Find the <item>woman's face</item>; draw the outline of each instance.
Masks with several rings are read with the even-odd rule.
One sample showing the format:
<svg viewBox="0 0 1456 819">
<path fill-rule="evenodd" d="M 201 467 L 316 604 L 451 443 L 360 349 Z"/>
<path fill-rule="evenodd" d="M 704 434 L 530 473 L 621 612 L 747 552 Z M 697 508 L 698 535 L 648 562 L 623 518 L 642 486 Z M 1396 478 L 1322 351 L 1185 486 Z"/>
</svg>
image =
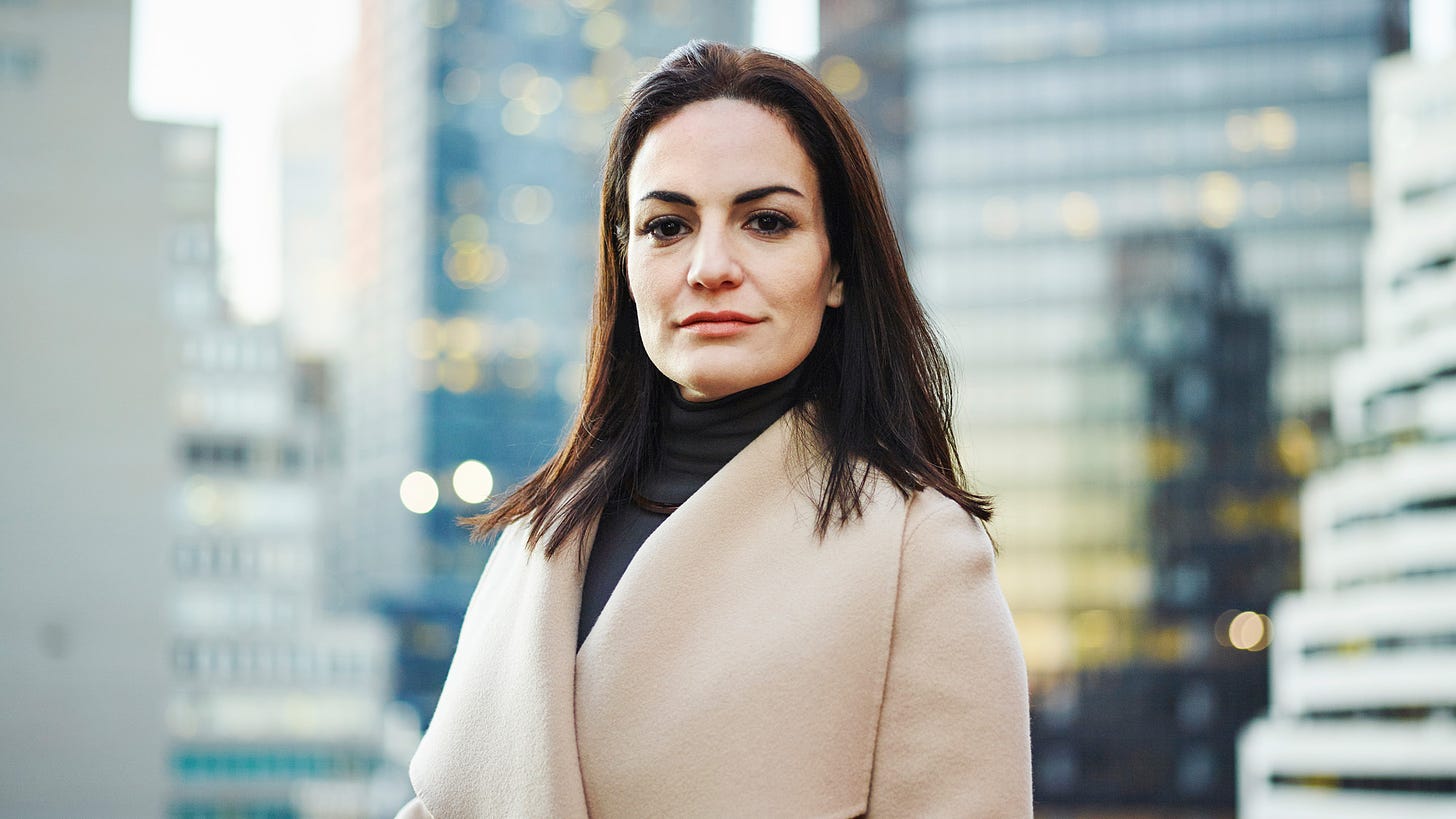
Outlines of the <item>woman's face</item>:
<svg viewBox="0 0 1456 819">
<path fill-rule="evenodd" d="M 630 235 L 627 247 L 627 270 L 643 343 L 652 362 L 692 401 L 709 401 L 778 379 L 804 361 L 817 339 L 825 308 L 842 305 L 843 286 L 831 261 L 817 172 L 782 118 L 744 100 L 717 99 L 690 104 L 649 130 L 634 158 L 628 180 Z"/>
</svg>

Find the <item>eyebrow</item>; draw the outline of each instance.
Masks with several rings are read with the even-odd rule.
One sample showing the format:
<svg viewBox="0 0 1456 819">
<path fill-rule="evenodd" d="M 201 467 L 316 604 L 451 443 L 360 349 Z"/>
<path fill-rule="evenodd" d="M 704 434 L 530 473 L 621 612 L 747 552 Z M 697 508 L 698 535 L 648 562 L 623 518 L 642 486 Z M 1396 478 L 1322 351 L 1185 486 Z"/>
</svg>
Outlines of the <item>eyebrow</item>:
<svg viewBox="0 0 1456 819">
<path fill-rule="evenodd" d="M 771 185 L 745 191 L 737 195 L 733 201 L 734 206 L 758 200 L 775 193 L 786 193 L 804 198 L 804 194 L 797 189 L 784 185 Z M 672 191 L 654 190 L 644 195 L 640 201 L 652 199 L 696 208 L 697 203 L 690 197 L 684 194 Z"/>
</svg>

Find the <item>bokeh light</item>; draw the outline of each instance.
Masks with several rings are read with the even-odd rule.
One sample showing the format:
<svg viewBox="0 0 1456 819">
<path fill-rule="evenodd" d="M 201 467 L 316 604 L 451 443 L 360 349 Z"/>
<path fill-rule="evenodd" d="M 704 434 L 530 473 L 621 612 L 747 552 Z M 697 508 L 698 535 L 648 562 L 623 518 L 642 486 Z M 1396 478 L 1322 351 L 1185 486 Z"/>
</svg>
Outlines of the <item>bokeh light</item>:
<svg viewBox="0 0 1456 819">
<path fill-rule="evenodd" d="M 450 392 L 459 394 L 469 392 L 481 384 L 482 380 L 482 373 L 479 365 L 475 359 L 446 358 L 437 362 L 437 375 L 440 385 Z"/>
<path fill-rule="evenodd" d="M 539 185 L 511 186 L 501 193 L 501 211 L 503 216 L 511 221 L 523 224 L 540 224 L 550 217 L 553 207 L 553 198 L 549 189 Z"/>
<path fill-rule="evenodd" d="M 1098 235 L 1101 223 L 1100 209 L 1092 196 L 1084 192 L 1073 191 L 1065 195 L 1060 203 L 1059 212 L 1062 223 L 1066 231 L 1070 236 L 1081 239 L 1089 239 Z"/>
<path fill-rule="evenodd" d="M 1242 611 L 1231 619 L 1228 629 L 1228 643 L 1234 648 L 1247 651 L 1261 651 L 1269 645 L 1271 637 L 1271 622 L 1267 616 L 1253 611 Z"/>
<path fill-rule="evenodd" d="M 608 9 L 594 14 L 586 20 L 582 27 L 581 38 L 583 43 L 594 50 L 601 50 L 613 47 L 621 42 L 627 31 L 626 21 L 618 14 Z"/>
<path fill-rule="evenodd" d="M 863 70 L 857 62 L 848 56 L 835 55 L 826 58 L 820 68 L 820 76 L 826 86 L 837 95 L 847 100 L 852 101 L 862 98 L 867 90 L 867 79 Z"/>
<path fill-rule="evenodd" d="M 489 227 L 483 217 L 473 213 L 465 213 L 454 220 L 449 231 L 449 238 L 452 243 L 483 243 L 489 238 Z"/>
<path fill-rule="evenodd" d="M 1202 174 L 1198 180 L 1198 207 L 1200 218 L 1205 225 L 1215 229 L 1228 227 L 1237 217 L 1242 210 L 1244 197 L 1242 185 L 1236 177 L 1227 172 L 1216 171 Z"/>
<path fill-rule="evenodd" d="M 184 487 L 184 502 L 188 516 L 193 523 L 201 528 L 211 526 L 221 521 L 223 504 L 222 494 L 213 481 L 201 476 L 192 476 Z"/>
<path fill-rule="evenodd" d="M 555 111 L 560 105 L 563 98 L 563 92 L 559 82 L 549 77 L 537 76 L 527 81 L 518 100 L 527 111 L 538 116 L 545 116 Z"/>
<path fill-rule="evenodd" d="M 482 86 L 481 78 L 477 71 L 467 68 L 458 68 L 451 71 L 446 77 L 443 82 L 442 94 L 446 101 L 455 105 L 464 105 L 474 101 L 479 94 Z"/>
<path fill-rule="evenodd" d="M 1266 107 L 1259 110 L 1257 118 L 1260 141 L 1267 150 L 1278 153 L 1287 152 L 1294 147 L 1297 136 L 1297 127 L 1294 119 L 1288 111 L 1279 107 Z"/>
<path fill-rule="evenodd" d="M 521 100 L 517 99 L 509 101 L 501 110 L 501 126 L 507 133 L 517 136 L 524 136 L 532 133 L 540 125 L 540 116 Z"/>
<path fill-rule="evenodd" d="M 520 392 L 531 393 L 535 391 L 539 383 L 540 369 L 539 365 L 534 358 L 508 358 L 499 363 L 498 374 L 500 381 L 509 388 Z"/>
<path fill-rule="evenodd" d="M 1236 151 L 1242 153 L 1250 153 L 1258 149 L 1259 143 L 1259 134 L 1257 125 L 1253 116 L 1243 111 L 1234 111 L 1228 117 L 1225 124 L 1225 135 L 1231 147 Z"/>
<path fill-rule="evenodd" d="M 513 63 L 502 69 L 499 75 L 499 87 L 502 94 L 509 99 L 520 99 L 525 93 L 529 83 L 536 79 L 538 74 L 534 66 L 524 63 Z"/>
<path fill-rule="evenodd" d="M 402 479 L 399 488 L 399 496 L 405 508 L 416 514 L 425 514 L 431 511 L 437 504 L 439 497 L 438 485 L 432 476 L 422 471 L 412 471 Z"/>
<path fill-rule="evenodd" d="M 492 493 L 494 486 L 493 472 L 483 463 L 474 459 L 461 462 L 454 471 L 452 478 L 452 486 L 456 495 L 464 502 L 474 504 L 484 502 Z"/>
<path fill-rule="evenodd" d="M 611 93 L 606 84 L 600 77 L 584 75 L 574 78 L 568 86 L 567 91 L 568 104 L 576 113 L 583 114 L 599 113 L 607 108 L 611 101 Z"/>
</svg>

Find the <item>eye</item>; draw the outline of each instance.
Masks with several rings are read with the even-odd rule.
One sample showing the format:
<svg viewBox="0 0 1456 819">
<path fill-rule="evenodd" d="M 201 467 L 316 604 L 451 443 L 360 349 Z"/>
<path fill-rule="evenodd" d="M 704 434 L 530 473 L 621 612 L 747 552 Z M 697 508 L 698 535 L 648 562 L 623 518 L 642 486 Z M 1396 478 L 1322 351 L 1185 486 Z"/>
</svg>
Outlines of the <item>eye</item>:
<svg viewBox="0 0 1456 819">
<path fill-rule="evenodd" d="M 794 222 L 786 216 L 780 213 L 770 211 L 757 213 L 749 217 L 746 227 L 755 232 L 767 235 L 775 235 L 783 233 L 796 226 Z"/>
<path fill-rule="evenodd" d="M 688 232 L 688 225 L 681 219 L 674 216 L 661 216 L 648 221 L 639 232 L 643 234 L 647 234 L 660 241 L 666 241 L 678 238 Z"/>
</svg>

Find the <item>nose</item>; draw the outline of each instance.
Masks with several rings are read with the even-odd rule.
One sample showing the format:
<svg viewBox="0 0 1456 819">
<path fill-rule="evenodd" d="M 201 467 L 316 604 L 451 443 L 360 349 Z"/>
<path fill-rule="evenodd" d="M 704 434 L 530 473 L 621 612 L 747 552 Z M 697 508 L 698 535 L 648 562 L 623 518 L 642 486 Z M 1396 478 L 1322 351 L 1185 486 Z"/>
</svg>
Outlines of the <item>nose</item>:
<svg viewBox="0 0 1456 819">
<path fill-rule="evenodd" d="M 688 283 L 694 288 L 713 290 L 728 287 L 735 287 L 742 281 L 743 273 L 732 246 L 731 239 L 725 231 L 705 228 L 698 235 L 688 273 Z"/>
</svg>

